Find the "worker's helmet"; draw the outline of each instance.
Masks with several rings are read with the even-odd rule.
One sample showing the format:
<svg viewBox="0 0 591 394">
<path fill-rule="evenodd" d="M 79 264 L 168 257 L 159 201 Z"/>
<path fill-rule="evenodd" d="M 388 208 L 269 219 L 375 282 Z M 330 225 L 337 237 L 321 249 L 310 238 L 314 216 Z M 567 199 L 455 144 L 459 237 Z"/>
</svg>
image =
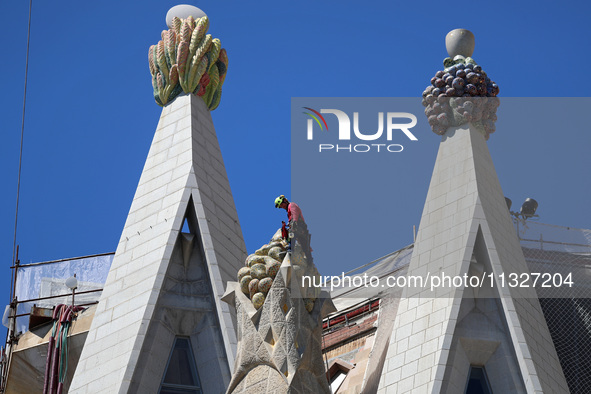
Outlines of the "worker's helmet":
<svg viewBox="0 0 591 394">
<path fill-rule="evenodd" d="M 285 199 L 285 196 L 283 195 L 281 195 L 275 199 L 275 207 L 278 208 L 282 204 Z"/>
</svg>

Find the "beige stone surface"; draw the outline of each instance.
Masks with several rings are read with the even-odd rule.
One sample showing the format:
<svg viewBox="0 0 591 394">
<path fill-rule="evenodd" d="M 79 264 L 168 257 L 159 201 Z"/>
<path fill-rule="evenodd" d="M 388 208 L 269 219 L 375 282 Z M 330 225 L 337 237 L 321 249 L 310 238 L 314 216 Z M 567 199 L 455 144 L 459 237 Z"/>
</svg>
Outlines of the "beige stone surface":
<svg viewBox="0 0 591 394">
<path fill-rule="evenodd" d="M 322 357 L 321 340 L 322 317 L 335 309 L 327 293 L 317 299 L 311 312 L 307 312 L 298 286 L 293 283 L 296 279 L 288 252 L 262 307 L 257 310 L 247 296 L 241 291 L 238 283 L 234 282 L 229 283 L 224 300 L 236 308 L 238 321 L 238 346 L 233 376 L 226 393 L 253 393 L 266 392 L 289 393 L 330 393 Z M 273 385 L 273 390 L 269 391 L 269 385 Z"/>
<path fill-rule="evenodd" d="M 287 392 L 288 388 L 286 380 L 284 376 L 280 374 L 277 370 L 267 365 L 259 365 L 250 370 L 237 385 L 233 392 L 237 394 L 248 394 L 271 393 L 280 393 Z"/>
<path fill-rule="evenodd" d="M 345 379 L 337 391 L 338 394 L 354 394 L 361 393 L 365 379 L 370 356 L 375 342 L 375 337 L 376 331 L 373 331 L 364 338 L 363 344 L 359 351 L 355 355 L 352 361 L 354 366 L 348 373 Z"/>
</svg>

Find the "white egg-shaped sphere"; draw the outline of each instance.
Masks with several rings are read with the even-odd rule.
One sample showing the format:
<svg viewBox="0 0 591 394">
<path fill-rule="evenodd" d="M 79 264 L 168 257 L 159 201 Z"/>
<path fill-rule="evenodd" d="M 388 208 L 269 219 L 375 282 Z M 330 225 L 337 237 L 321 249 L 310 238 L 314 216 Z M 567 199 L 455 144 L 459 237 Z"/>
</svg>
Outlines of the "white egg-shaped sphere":
<svg viewBox="0 0 591 394">
<path fill-rule="evenodd" d="M 166 19 L 166 23 L 169 28 L 173 27 L 172 26 L 172 21 L 174 17 L 178 17 L 181 19 L 185 19 L 192 15 L 194 19 L 200 18 L 207 15 L 201 10 L 197 7 L 190 5 L 185 4 L 181 4 L 173 7 L 167 12 Z"/>
</svg>

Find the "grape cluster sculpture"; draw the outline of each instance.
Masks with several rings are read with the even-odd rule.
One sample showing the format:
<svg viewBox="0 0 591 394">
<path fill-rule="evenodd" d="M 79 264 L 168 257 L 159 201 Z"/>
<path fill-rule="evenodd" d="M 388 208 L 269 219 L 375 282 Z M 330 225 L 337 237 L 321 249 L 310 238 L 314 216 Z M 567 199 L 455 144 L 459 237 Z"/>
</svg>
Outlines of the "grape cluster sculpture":
<svg viewBox="0 0 591 394">
<path fill-rule="evenodd" d="M 490 134 L 495 131 L 496 111 L 500 103 L 497 97 L 499 90 L 498 85 L 489 78 L 484 70 L 470 57 L 458 55 L 452 59 L 448 57 L 444 61 L 445 70 L 439 70 L 431 80 L 431 84 L 424 90 L 422 102 L 432 130 L 439 135 L 443 135 L 448 127 L 459 126 L 466 123 L 471 123 L 482 132 L 487 140 Z"/>
<path fill-rule="evenodd" d="M 193 93 L 203 98 L 209 109 L 213 110 L 217 108 L 221 100 L 222 88 L 225 79 L 228 63 L 227 51 L 222 48 L 220 40 L 206 33 L 209 26 L 209 21 L 207 16 L 195 19 L 191 15 L 187 19 L 173 18 L 171 29 L 162 31 L 161 38 L 157 45 L 152 45 L 149 50 L 148 57 L 155 100 L 161 107 L 172 101 L 182 93 Z"/>
</svg>

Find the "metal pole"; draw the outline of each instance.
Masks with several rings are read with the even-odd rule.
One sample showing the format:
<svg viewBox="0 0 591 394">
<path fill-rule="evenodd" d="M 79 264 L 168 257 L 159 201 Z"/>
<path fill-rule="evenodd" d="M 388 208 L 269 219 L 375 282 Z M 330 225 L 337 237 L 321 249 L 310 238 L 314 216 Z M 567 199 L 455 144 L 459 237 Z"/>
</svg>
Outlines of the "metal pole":
<svg viewBox="0 0 591 394">
<path fill-rule="evenodd" d="M 74 306 L 74 302 L 75 294 L 76 287 L 75 286 L 72 290 L 72 306 Z M 76 273 L 73 274 L 74 278 L 76 278 Z"/>
<path fill-rule="evenodd" d="M 41 297 L 33 299 L 28 299 L 20 301 L 16 301 L 17 304 L 20 303 L 37 301 L 49 299 L 64 297 L 68 297 L 70 294 L 69 292 L 68 294 L 64 294 L 52 296 Z M 103 291 L 103 289 L 93 289 L 95 290 L 90 290 L 78 292 L 78 294 L 84 294 L 96 292 Z"/>
<path fill-rule="evenodd" d="M 62 262 L 69 261 L 75 262 L 75 261 L 84 259 L 89 258 L 99 257 L 103 256 L 114 255 L 114 252 L 110 252 L 108 253 L 96 254 L 76 257 L 70 258 L 61 259 L 48 261 L 32 263 L 25 264 L 21 264 L 21 267 L 28 267 L 35 266 L 44 265 Z M 13 266 L 9 268 L 14 268 L 14 266 Z"/>
<path fill-rule="evenodd" d="M 11 309 L 13 309 L 12 313 L 13 317 L 8 329 L 9 341 L 11 344 L 9 355 L 9 360 L 12 353 L 12 344 L 16 339 L 15 335 L 16 329 L 16 317 L 17 313 L 18 301 L 16 294 L 17 281 L 20 262 L 18 252 L 19 254 L 19 247 L 17 247 L 16 252 L 16 258 L 14 272 L 14 282 L 12 298 L 11 303 Z"/>
<path fill-rule="evenodd" d="M 19 248 L 17 245 L 16 259 L 14 267 L 14 286 L 12 286 L 12 295 L 11 299 L 14 300 L 16 296 L 16 295 L 17 275 L 20 264 L 19 255 Z"/>
</svg>

